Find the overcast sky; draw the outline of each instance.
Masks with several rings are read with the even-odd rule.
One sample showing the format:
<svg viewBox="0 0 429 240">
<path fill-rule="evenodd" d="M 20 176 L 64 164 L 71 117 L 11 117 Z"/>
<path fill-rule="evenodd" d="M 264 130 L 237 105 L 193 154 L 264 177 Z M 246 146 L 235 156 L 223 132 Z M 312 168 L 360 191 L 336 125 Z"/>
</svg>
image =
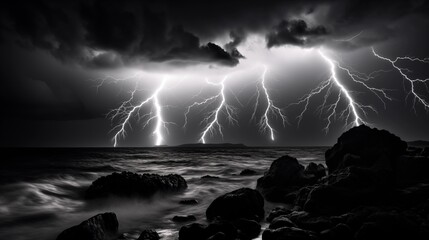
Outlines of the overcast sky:
<svg viewBox="0 0 429 240">
<path fill-rule="evenodd" d="M 110 120 L 108 113 L 130 98 L 133 90 L 138 88 L 130 104 L 135 107 L 155 92 L 165 80 L 164 87 L 157 95 L 167 129 L 162 128 L 162 144 L 173 145 L 198 142 L 214 115 L 205 123 L 200 122 L 222 102 L 220 97 L 211 104 L 198 106 L 190 110 L 186 129 L 184 115 L 189 105 L 217 95 L 221 88 L 220 82 L 226 75 L 224 99 L 236 112 L 234 124 L 228 124 L 225 109 L 221 109 L 217 119 L 223 128 L 223 136 L 216 130 L 204 137 L 208 143 L 229 142 L 261 146 L 332 145 L 341 133 L 353 124 L 354 115 L 351 111 L 341 115 L 350 102 L 345 93 L 333 82 L 310 100 L 300 122 L 298 118 L 307 104 L 292 105 L 332 76 L 330 63 L 323 56 L 335 63 L 335 76 L 349 93 L 356 107 L 371 106 L 373 110 L 363 107 L 367 114 L 357 108 L 357 114 L 361 120 L 375 127 L 388 129 L 406 140 L 429 139 L 429 116 L 424 106 L 429 100 L 429 89 L 423 81 L 429 77 L 428 59 L 424 62 L 405 60 L 395 62 L 409 78 L 424 80 L 414 83 L 414 95 L 410 84 L 390 62 L 376 57 L 373 52 L 393 60 L 397 57 L 408 56 L 424 59 L 429 57 L 429 2 L 424 0 L 406 1 L 367 1 L 349 0 L 327 1 L 213 1 L 152 1 L 51 1 L 14 1 L 3 2 L 0 11 L 0 73 L 2 146 L 113 146 L 115 133 L 119 132 L 124 115 Z M 155 110 L 153 100 L 133 114 L 125 125 L 126 135 L 117 138 L 118 146 L 153 146 L 155 142 L 156 118 L 145 127 L 145 114 Z M 288 121 L 284 127 L 279 115 L 269 114 L 268 121 L 274 131 L 275 141 L 270 140 L 270 131 L 260 131 L 258 123 L 263 117 L 267 104 L 261 78 L 266 66 L 265 86 L 274 105 L 282 110 Z M 375 93 L 360 83 L 353 82 L 345 69 L 357 74 L 366 74 L 371 78 L 364 84 L 384 91 L 388 97 Z M 330 104 L 335 104 L 340 93 L 336 116 L 330 117 L 331 123 L 327 132 L 323 130 L 333 109 Z M 319 106 L 326 100 L 326 107 L 321 112 Z M 259 88 L 259 105 L 255 108 Z M 137 112 L 143 117 L 139 122 Z"/>
</svg>

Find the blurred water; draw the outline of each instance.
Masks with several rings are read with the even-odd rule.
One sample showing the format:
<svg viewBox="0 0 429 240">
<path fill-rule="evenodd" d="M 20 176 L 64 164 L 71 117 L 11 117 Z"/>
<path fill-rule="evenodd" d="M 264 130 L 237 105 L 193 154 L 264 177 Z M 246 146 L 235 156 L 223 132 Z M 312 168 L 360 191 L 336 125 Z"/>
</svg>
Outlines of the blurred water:
<svg viewBox="0 0 429 240">
<path fill-rule="evenodd" d="M 0 172 L 0 239 L 26 240 L 31 239 L 54 239 L 62 230 L 77 224 L 98 213 L 112 211 L 118 215 L 120 232 L 126 232 L 128 239 L 136 239 L 142 229 L 155 228 L 166 239 L 177 239 L 177 232 L 181 225 L 170 221 L 174 215 L 185 214 L 194 214 L 199 222 L 205 222 L 205 210 L 214 198 L 224 193 L 243 187 L 255 188 L 257 179 L 266 171 L 273 160 L 287 154 L 298 158 L 304 166 L 309 162 L 323 162 L 326 148 L 320 147 L 295 148 L 243 148 L 239 149 L 193 148 L 145 148 L 93 149 L 89 148 L 77 149 L 2 149 L 2 156 Z M 112 197 L 107 199 L 85 201 L 82 196 L 86 188 L 97 178 L 116 171 L 130 171 L 140 173 L 148 173 L 167 174 L 174 173 L 182 175 L 188 183 L 188 189 L 180 194 L 164 196 L 155 196 L 150 199 L 136 199 Z M 199 205 L 181 205 L 177 202 L 183 199 L 198 199 Z M 258 176 L 240 176 L 239 173 L 245 168 L 257 171 Z M 205 175 L 220 177 L 216 179 L 201 179 Z M 267 203 L 267 210 L 273 207 Z"/>
</svg>

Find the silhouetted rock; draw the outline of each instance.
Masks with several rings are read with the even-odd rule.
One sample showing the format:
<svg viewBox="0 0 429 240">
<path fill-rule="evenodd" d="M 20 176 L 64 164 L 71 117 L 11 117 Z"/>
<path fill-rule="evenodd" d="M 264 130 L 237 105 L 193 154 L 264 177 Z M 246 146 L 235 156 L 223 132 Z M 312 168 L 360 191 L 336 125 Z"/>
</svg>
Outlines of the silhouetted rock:
<svg viewBox="0 0 429 240">
<path fill-rule="evenodd" d="M 297 159 L 289 156 L 283 156 L 273 161 L 268 171 L 262 177 L 257 180 L 257 189 L 261 191 L 267 200 L 272 201 L 284 202 L 287 194 L 298 189 L 303 186 L 316 183 L 320 177 L 317 177 L 313 174 L 309 174 L 305 173 L 304 168 L 301 164 L 299 164 Z"/>
<path fill-rule="evenodd" d="M 262 236 L 262 240 L 286 240 L 284 239 L 293 240 L 316 240 L 317 238 L 314 233 L 297 228 L 291 227 L 282 227 L 284 228 L 272 229 L 267 229 L 263 232 Z"/>
<path fill-rule="evenodd" d="M 224 239 L 231 240 L 235 240 L 238 234 L 236 227 L 230 222 L 219 219 L 216 219 L 206 227 L 207 236 L 212 236 L 217 234 L 218 233 L 223 233 L 224 235 Z"/>
<path fill-rule="evenodd" d="M 242 188 L 225 194 L 215 199 L 206 210 L 206 216 L 208 220 L 212 220 L 217 217 L 228 220 L 232 220 L 242 218 L 259 221 L 264 218 L 264 199 L 258 191 L 252 189 L 246 188 Z"/>
<path fill-rule="evenodd" d="M 206 176 L 202 176 L 201 179 L 218 179 L 221 177 L 209 175 L 204 175 Z"/>
<path fill-rule="evenodd" d="M 286 215 L 292 212 L 290 211 L 292 210 L 287 209 L 283 207 L 276 207 L 272 209 L 268 215 L 267 219 L 266 217 L 267 222 L 270 222 L 275 218 L 279 216 Z"/>
<path fill-rule="evenodd" d="M 295 211 L 285 216 L 293 222 L 299 228 L 312 231 L 315 232 L 320 232 L 327 229 L 334 227 L 335 225 L 331 219 L 330 217 L 317 215 L 313 214 L 303 211 Z"/>
<path fill-rule="evenodd" d="M 196 217 L 193 215 L 177 215 L 172 218 L 173 223 L 174 222 L 181 222 L 196 221 Z"/>
<path fill-rule="evenodd" d="M 242 218 L 237 220 L 233 223 L 235 227 L 239 230 L 240 236 L 239 238 L 242 239 L 252 239 L 258 237 L 261 230 L 261 225 L 257 222 L 253 220 L 250 220 Z"/>
<path fill-rule="evenodd" d="M 330 173 L 334 172 L 335 170 L 344 168 L 351 166 L 371 167 L 375 165 L 378 160 L 381 156 L 385 156 L 390 159 L 393 159 L 401 155 L 405 154 L 407 147 L 407 143 L 403 141 L 398 137 L 385 130 L 380 130 L 363 125 L 355 127 L 344 133 L 339 137 L 337 142 L 333 147 L 326 151 L 325 156 L 326 164 Z M 360 158 L 360 160 L 350 162 L 344 161 L 344 156 L 348 154 L 354 155 Z"/>
<path fill-rule="evenodd" d="M 184 178 L 176 174 L 172 174 L 163 176 L 155 174 L 139 174 L 128 172 L 123 172 L 119 173 L 113 173 L 110 175 L 101 177 L 93 182 L 86 192 L 86 197 L 90 199 L 95 198 L 106 197 L 110 195 L 125 196 L 134 196 L 149 197 L 158 192 L 166 193 L 177 192 L 187 188 L 187 184 Z"/>
<path fill-rule="evenodd" d="M 224 233 L 223 232 L 219 232 L 215 234 L 208 238 L 207 240 L 228 240 L 228 239 Z"/>
<path fill-rule="evenodd" d="M 184 199 L 186 200 L 181 200 L 180 199 L 179 204 L 188 205 L 193 205 L 198 204 L 198 200 L 194 199 Z"/>
<path fill-rule="evenodd" d="M 254 170 L 250 169 L 245 169 L 240 172 L 240 176 L 251 176 L 256 175 L 259 173 Z"/>
<path fill-rule="evenodd" d="M 193 223 L 184 226 L 180 228 L 179 233 L 179 240 L 199 240 L 206 239 L 209 237 L 206 230 L 207 226 L 199 223 Z"/>
<path fill-rule="evenodd" d="M 305 169 L 304 172 L 306 174 L 313 175 L 318 179 L 322 178 L 322 177 L 326 176 L 326 169 L 324 165 L 322 164 L 317 164 L 312 162 L 311 161 Z"/>
<path fill-rule="evenodd" d="M 158 234 L 155 230 L 150 229 L 142 231 L 138 239 L 136 240 L 159 240 L 160 238 Z"/>
<path fill-rule="evenodd" d="M 75 239 L 84 240 L 102 240 L 109 239 L 116 235 L 118 231 L 118 221 L 115 214 L 111 212 L 99 214 L 92 217 L 84 221 L 78 225 L 74 226 L 63 231 L 56 239 L 59 240 L 77 240 Z"/>
<path fill-rule="evenodd" d="M 402 156 L 397 158 L 395 162 L 395 172 L 396 184 L 401 185 L 406 185 L 415 184 L 423 182 L 429 182 L 429 158 L 421 156 Z"/>
</svg>

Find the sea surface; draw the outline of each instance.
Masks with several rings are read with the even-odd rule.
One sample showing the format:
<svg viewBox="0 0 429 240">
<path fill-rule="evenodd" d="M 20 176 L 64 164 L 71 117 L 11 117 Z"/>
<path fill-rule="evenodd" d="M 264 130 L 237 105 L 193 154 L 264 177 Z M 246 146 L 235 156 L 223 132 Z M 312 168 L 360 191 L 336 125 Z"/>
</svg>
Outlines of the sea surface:
<svg viewBox="0 0 429 240">
<path fill-rule="evenodd" d="M 127 239 L 137 239 L 142 229 L 155 228 L 164 240 L 178 239 L 178 231 L 182 225 L 170 221 L 176 215 L 191 214 L 196 216 L 198 222 L 205 223 L 205 211 L 210 203 L 221 194 L 243 187 L 255 188 L 257 179 L 268 169 L 273 160 L 284 155 L 290 155 L 297 158 L 304 166 L 311 162 L 324 163 L 324 153 L 327 147 L 293 147 L 271 148 L 250 148 L 111 148 L 1 149 L 0 172 L 0 239 L 27 240 L 33 239 L 44 240 L 54 239 L 63 230 L 79 223 L 94 215 L 104 212 L 115 212 L 119 221 L 119 232 L 124 233 Z M 105 199 L 86 201 L 83 197 L 84 192 L 92 181 L 102 176 L 121 171 L 130 171 L 139 173 L 180 174 L 185 178 L 188 184 L 188 189 L 181 193 L 172 195 L 155 196 L 149 199 L 112 197 Z M 179 205 L 181 199 L 198 199 L 199 205 Z M 239 173 L 244 169 L 252 169 L 259 173 L 254 176 L 240 176 Z M 200 179 L 206 175 L 220 177 L 213 179 Z M 270 210 L 274 204 L 266 203 L 266 211 Z"/>
</svg>

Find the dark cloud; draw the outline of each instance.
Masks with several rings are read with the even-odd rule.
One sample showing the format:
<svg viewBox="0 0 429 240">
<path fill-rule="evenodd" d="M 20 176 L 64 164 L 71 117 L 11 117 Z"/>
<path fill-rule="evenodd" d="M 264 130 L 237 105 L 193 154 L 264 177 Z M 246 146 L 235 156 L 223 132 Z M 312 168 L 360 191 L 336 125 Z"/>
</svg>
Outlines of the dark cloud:
<svg viewBox="0 0 429 240">
<path fill-rule="evenodd" d="M 294 45 L 305 46 L 316 44 L 319 38 L 327 34 L 327 29 L 323 26 L 308 27 L 306 22 L 302 20 L 294 20 L 286 21 L 288 20 L 283 20 L 275 27 L 273 32 L 272 32 L 267 35 L 267 46 L 270 47 L 283 45 L 288 44 Z"/>
<path fill-rule="evenodd" d="M 232 40 L 224 46 L 225 50 L 227 51 L 233 56 L 237 58 L 244 58 L 244 56 L 239 52 L 237 48 L 239 44 L 243 42 L 245 40 L 246 36 L 243 30 L 236 30 L 230 32 L 230 37 Z"/>
</svg>

